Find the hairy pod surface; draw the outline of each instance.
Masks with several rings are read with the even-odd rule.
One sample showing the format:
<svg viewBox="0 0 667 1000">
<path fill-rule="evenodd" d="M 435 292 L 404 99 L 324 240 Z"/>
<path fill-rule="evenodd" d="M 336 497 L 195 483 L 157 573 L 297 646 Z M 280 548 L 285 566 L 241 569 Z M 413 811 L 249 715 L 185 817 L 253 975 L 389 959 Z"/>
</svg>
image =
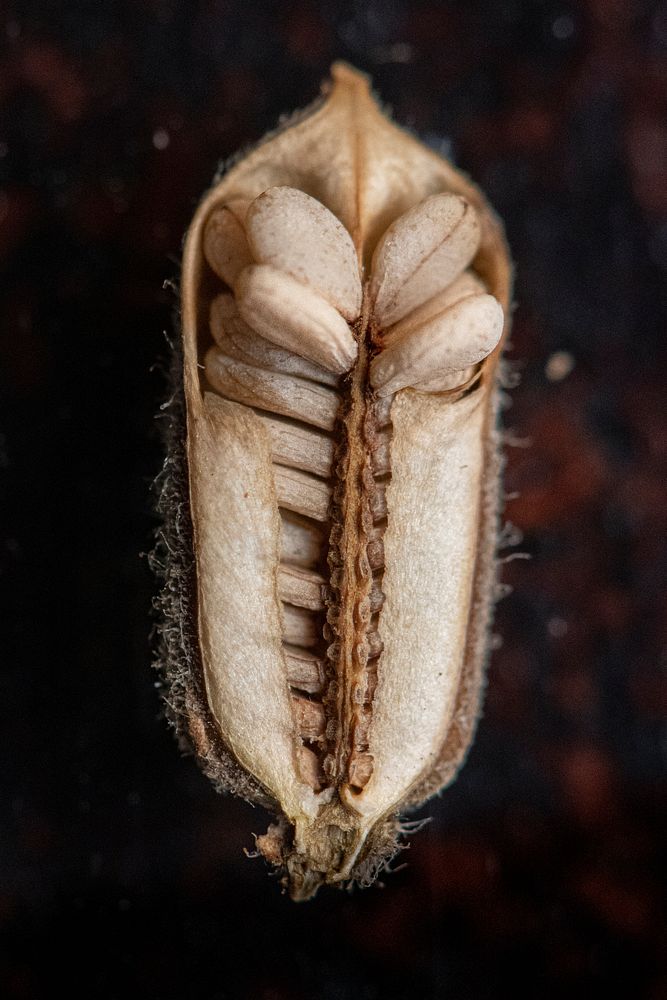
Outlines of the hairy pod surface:
<svg viewBox="0 0 667 1000">
<path fill-rule="evenodd" d="M 498 363 L 509 320 L 511 272 L 501 226 L 477 188 L 443 159 L 393 124 L 376 105 L 364 75 L 337 63 L 322 98 L 229 168 L 200 204 L 187 235 L 182 272 L 182 362 L 161 504 L 165 517 L 160 667 L 168 685 L 167 703 L 178 732 L 217 785 L 273 809 L 277 819 L 257 841 L 258 852 L 280 869 L 294 899 L 310 898 L 322 883 L 369 883 L 398 848 L 402 815 L 453 780 L 473 737 L 480 706 L 495 579 L 495 550 L 499 512 Z"/>
</svg>

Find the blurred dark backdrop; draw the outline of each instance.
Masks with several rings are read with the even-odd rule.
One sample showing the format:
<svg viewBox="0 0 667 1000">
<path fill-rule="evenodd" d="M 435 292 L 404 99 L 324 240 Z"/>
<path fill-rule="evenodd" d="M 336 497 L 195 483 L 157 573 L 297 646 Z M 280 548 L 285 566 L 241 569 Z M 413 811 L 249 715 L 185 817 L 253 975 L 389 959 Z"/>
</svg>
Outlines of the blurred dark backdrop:
<svg viewBox="0 0 667 1000">
<path fill-rule="evenodd" d="M 664 635 L 666 418 L 664 404 L 667 232 L 667 3 L 650 0 L 515 0 L 250 3 L 239 0 L 30 0 L 0 5 L 3 57 L 0 77 L 2 470 L 7 475 L 2 541 L 3 618 L 0 903 L 2 997 L 136 997 L 283 1000 L 396 1000 L 400 998 L 667 997 L 660 867 L 665 845 L 665 732 Z M 324 893 L 313 904 L 294 906 L 258 862 L 242 855 L 268 821 L 261 811 L 215 795 L 191 760 L 181 758 L 163 720 L 150 666 L 151 599 L 155 586 L 145 559 L 154 526 L 149 488 L 162 460 L 155 414 L 165 389 L 157 362 L 172 324 L 173 297 L 162 282 L 177 275 L 182 233 L 218 162 L 315 97 L 331 61 L 340 56 L 368 71 L 398 120 L 445 150 L 481 184 L 505 221 L 517 266 L 514 356 L 523 374 L 505 421 L 520 446 L 508 450 L 508 518 L 522 530 L 530 561 L 508 564 L 503 577 L 515 590 L 498 605 L 497 626 L 503 645 L 493 654 L 485 714 L 476 743 L 457 783 L 425 811 L 435 818 L 401 858 L 408 866 L 365 893 Z"/>
</svg>

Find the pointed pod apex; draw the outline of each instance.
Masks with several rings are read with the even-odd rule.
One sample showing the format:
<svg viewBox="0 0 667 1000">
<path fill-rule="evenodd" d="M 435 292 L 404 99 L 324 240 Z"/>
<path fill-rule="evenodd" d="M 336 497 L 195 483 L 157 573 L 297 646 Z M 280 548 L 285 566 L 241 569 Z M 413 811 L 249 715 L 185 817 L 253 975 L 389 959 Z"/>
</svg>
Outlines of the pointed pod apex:
<svg viewBox="0 0 667 1000">
<path fill-rule="evenodd" d="M 368 75 L 352 66 L 348 63 L 342 60 L 336 60 L 331 67 L 331 77 L 334 82 L 338 84 L 346 84 L 369 94 L 371 90 L 371 81 Z"/>
</svg>

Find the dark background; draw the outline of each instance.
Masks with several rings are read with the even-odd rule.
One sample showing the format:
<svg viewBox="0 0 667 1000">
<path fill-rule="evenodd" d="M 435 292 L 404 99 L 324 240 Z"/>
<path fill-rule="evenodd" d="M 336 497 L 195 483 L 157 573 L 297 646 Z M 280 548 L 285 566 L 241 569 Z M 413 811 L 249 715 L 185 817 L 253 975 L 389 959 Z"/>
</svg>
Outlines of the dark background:
<svg viewBox="0 0 667 1000">
<path fill-rule="evenodd" d="M 397 1000 L 401 998 L 667 997 L 660 864 L 666 843 L 664 634 L 666 421 L 664 403 L 667 231 L 667 3 L 640 0 L 296 3 L 231 0 L 41 0 L 0 6 L 3 61 L 0 77 L 2 470 L 5 475 L 1 692 L 0 996 L 14 998 L 66 996 L 297 1000 Z M 312 904 L 292 905 L 260 862 L 242 855 L 268 821 L 261 811 L 215 795 L 192 761 L 181 757 L 163 719 L 150 665 L 152 579 L 145 556 L 155 526 L 149 485 L 162 463 L 156 410 L 166 391 L 158 366 L 175 303 L 162 281 L 176 276 L 182 233 L 218 162 L 274 126 L 280 114 L 308 104 L 337 56 L 368 70 L 399 121 L 445 149 L 485 190 L 505 221 L 517 268 L 514 353 L 523 377 L 504 419 L 520 446 L 508 451 L 508 518 L 522 530 L 529 561 L 509 564 L 503 574 L 515 591 L 501 602 L 484 719 L 469 760 L 456 784 L 424 811 L 435 818 L 401 858 L 408 866 L 364 893 L 325 892 Z"/>
</svg>

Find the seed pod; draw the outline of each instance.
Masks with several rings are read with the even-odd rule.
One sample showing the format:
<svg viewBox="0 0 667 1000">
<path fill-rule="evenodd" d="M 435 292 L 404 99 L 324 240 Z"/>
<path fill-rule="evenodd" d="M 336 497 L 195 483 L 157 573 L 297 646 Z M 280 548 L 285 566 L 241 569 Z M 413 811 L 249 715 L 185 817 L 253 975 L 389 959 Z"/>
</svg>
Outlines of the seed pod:
<svg viewBox="0 0 667 1000">
<path fill-rule="evenodd" d="M 167 520 L 158 553 L 165 575 L 160 665 L 169 686 L 167 704 L 177 730 L 216 784 L 272 809 L 278 818 L 257 841 L 258 852 L 279 868 L 294 899 L 306 899 L 322 884 L 370 883 L 399 848 L 402 815 L 451 782 L 472 740 L 479 711 L 495 579 L 500 461 L 496 425 L 500 325 L 508 326 L 510 264 L 500 225 L 479 191 L 447 162 L 386 119 L 372 99 L 365 76 L 336 63 L 325 98 L 233 165 L 202 201 L 187 235 L 182 272 L 182 357 L 161 506 Z"/>
</svg>

